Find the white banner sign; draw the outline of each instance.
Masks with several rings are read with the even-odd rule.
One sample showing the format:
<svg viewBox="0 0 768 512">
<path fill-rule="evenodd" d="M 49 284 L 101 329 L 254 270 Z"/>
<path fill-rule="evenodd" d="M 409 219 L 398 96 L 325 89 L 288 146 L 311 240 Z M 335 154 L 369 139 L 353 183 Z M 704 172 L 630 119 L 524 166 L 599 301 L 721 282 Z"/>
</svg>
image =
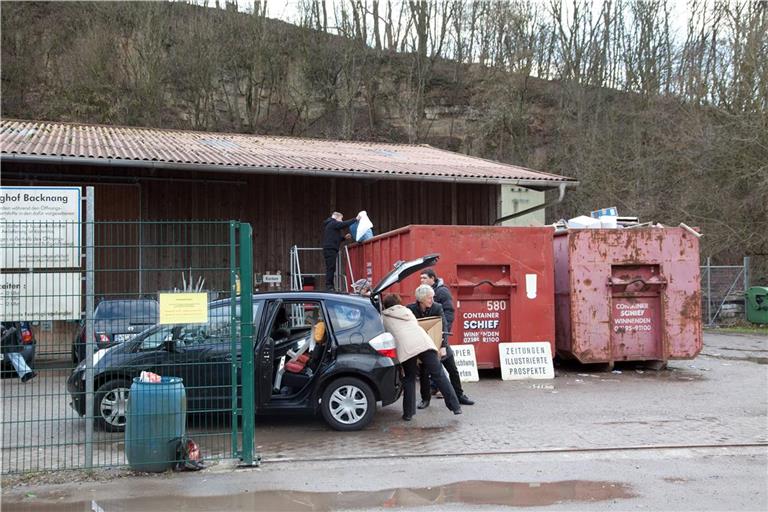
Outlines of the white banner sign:
<svg viewBox="0 0 768 512">
<path fill-rule="evenodd" d="M 455 363 L 457 367 L 461 382 L 478 382 L 479 380 L 475 349 L 474 345 L 451 345 L 454 355 Z"/>
<path fill-rule="evenodd" d="M 0 320 L 6 321 L 79 320 L 81 313 L 81 277 L 78 272 L 71 273 L 32 273 L 4 274 L 0 275 Z"/>
<path fill-rule="evenodd" d="M 517 342 L 515 343 L 502 343 L 498 344 L 499 350 L 502 380 L 547 379 L 554 379 L 554 372 L 550 342 Z"/>
<path fill-rule="evenodd" d="M 2 250 L 2 268 L 69 268 L 80 267 L 81 205 L 81 190 L 77 187 L 0 187 L 0 246 Z"/>
</svg>

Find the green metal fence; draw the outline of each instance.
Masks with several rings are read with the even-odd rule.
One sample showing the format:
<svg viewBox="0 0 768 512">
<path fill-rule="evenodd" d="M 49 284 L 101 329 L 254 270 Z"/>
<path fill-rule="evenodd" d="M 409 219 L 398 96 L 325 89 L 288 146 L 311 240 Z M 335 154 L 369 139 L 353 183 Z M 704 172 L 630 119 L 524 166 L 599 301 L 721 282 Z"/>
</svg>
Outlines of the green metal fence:
<svg viewBox="0 0 768 512">
<path fill-rule="evenodd" d="M 254 462 L 253 439 L 253 320 L 256 314 L 252 299 L 252 238 L 250 225 L 233 221 L 89 222 L 36 223 L 3 218 L 0 229 L 3 257 L 3 288 L 2 473 L 123 466 L 142 460 L 160 445 L 168 464 L 178 457 L 165 438 L 181 429 L 199 445 L 204 459 L 240 458 L 245 464 Z M 130 400 L 130 388 L 142 371 L 183 379 L 185 400 L 179 394 L 159 392 L 161 385 Z M 24 368 L 17 369 L 19 355 L 26 355 L 36 376 L 23 382 Z M 200 298 L 208 319 L 201 319 Z"/>
</svg>

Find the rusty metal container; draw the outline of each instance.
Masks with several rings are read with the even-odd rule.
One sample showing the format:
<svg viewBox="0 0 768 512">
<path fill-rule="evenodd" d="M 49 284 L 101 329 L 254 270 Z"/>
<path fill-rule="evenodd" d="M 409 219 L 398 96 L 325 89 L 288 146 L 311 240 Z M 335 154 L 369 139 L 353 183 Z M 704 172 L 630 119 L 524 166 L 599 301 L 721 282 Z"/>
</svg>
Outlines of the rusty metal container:
<svg viewBox="0 0 768 512">
<path fill-rule="evenodd" d="M 695 234 L 683 228 L 640 228 L 636 229 L 578 229 L 556 234 L 554 238 L 556 311 L 556 345 L 558 354 L 562 357 L 575 359 L 583 363 L 606 363 L 610 365 L 617 361 L 662 361 L 694 358 L 702 349 L 701 305 L 699 241 Z"/>
<path fill-rule="evenodd" d="M 375 237 L 363 243 L 349 246 L 350 265 L 355 279 L 365 277 L 374 283 L 383 277 L 397 260 L 406 260 L 432 253 L 440 253 L 440 259 L 434 270 L 450 289 L 456 310 L 450 343 L 455 346 L 470 344 L 475 346 L 478 368 L 496 368 L 500 367 L 498 343 L 513 342 L 548 342 L 554 351 L 554 277 L 552 243 L 553 230 L 549 228 L 433 225 L 411 225 Z M 420 281 L 417 273 L 391 287 L 388 292 L 401 294 L 406 304 L 415 301 L 414 292 Z"/>
</svg>

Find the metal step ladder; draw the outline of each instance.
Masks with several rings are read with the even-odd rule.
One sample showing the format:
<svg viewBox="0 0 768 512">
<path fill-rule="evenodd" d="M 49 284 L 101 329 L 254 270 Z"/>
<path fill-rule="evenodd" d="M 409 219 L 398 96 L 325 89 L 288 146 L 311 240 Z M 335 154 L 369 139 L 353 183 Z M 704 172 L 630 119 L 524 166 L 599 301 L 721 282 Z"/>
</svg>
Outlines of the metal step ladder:
<svg viewBox="0 0 768 512">
<path fill-rule="evenodd" d="M 296 291 L 303 289 L 303 281 L 305 277 L 314 277 L 316 282 L 316 289 L 321 290 L 324 285 L 325 272 L 317 273 L 302 273 L 301 254 L 308 252 L 322 252 L 322 248 L 312 247 L 299 247 L 295 245 L 290 248 L 290 276 L 291 290 Z M 334 286 L 336 290 L 350 292 L 350 283 L 354 282 L 353 273 L 349 257 L 348 245 L 344 244 L 338 255 Z M 346 266 L 343 264 L 346 258 Z"/>
</svg>

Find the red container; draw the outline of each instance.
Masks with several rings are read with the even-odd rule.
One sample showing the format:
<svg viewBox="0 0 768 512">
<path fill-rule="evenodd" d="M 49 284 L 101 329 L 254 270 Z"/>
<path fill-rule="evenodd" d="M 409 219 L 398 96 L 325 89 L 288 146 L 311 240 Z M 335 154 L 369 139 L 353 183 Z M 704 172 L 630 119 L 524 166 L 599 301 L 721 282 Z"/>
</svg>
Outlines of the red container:
<svg viewBox="0 0 768 512">
<path fill-rule="evenodd" d="M 349 246 L 349 254 L 354 279 L 365 277 L 375 283 L 390 271 L 395 261 L 412 259 L 431 253 L 440 253 L 440 259 L 434 270 L 450 289 L 456 310 L 450 343 L 459 346 L 466 344 L 475 345 L 478 368 L 499 368 L 498 342 L 550 342 L 554 353 L 554 280 L 552 242 L 553 228 L 535 228 L 429 225 L 412 225 L 379 235 L 363 243 Z M 417 273 L 391 287 L 387 293 L 399 293 L 407 304 L 415 301 L 414 292 L 420 281 Z"/>
<path fill-rule="evenodd" d="M 585 363 L 607 363 L 612 365 L 615 361 L 666 361 L 670 359 L 692 359 L 699 353 L 702 347 L 700 276 L 698 236 L 682 228 L 640 228 L 636 229 L 580 229 L 558 234 L 554 237 L 557 346 L 558 355 Z"/>
</svg>

